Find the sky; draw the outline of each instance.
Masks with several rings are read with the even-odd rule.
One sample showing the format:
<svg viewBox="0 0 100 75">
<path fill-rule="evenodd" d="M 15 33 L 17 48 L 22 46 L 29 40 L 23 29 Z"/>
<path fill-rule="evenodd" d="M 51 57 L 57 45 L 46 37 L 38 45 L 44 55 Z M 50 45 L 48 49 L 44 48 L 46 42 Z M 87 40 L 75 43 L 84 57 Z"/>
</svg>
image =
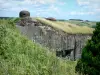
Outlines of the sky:
<svg viewBox="0 0 100 75">
<path fill-rule="evenodd" d="M 0 17 L 19 17 L 19 12 L 22 10 L 28 10 L 30 13 L 32 18 L 33 17 L 53 17 L 57 19 L 67 19 L 65 20 L 72 19 L 80 19 L 85 20 L 96 21 L 100 21 L 100 0 L 0 0 Z"/>
</svg>

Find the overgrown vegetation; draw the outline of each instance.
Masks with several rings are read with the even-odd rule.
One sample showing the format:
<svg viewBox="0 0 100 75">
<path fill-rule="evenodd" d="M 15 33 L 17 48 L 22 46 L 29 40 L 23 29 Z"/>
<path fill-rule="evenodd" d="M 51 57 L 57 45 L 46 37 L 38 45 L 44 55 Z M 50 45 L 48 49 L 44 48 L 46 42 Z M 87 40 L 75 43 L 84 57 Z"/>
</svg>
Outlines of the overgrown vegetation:
<svg viewBox="0 0 100 75">
<path fill-rule="evenodd" d="M 75 69 L 76 61 L 62 60 L 64 59 L 57 58 L 55 54 L 49 51 L 48 49 L 44 48 L 37 44 L 32 42 L 25 37 L 21 35 L 19 31 L 17 30 L 15 25 L 13 21 L 11 20 L 6 20 L 2 19 L 4 20 L 0 20 L 0 75 L 76 75 L 75 73 Z"/>
<path fill-rule="evenodd" d="M 50 21 L 43 18 L 36 18 L 39 22 L 40 20 L 40 22 L 53 27 L 57 29 L 62 30 L 68 33 L 73 34 L 79 33 L 80 34 L 92 34 L 94 29 L 87 26 L 79 26 L 75 24 L 73 24 L 63 21 Z"/>
<path fill-rule="evenodd" d="M 100 66 L 100 23 L 99 21 L 96 25 L 96 28 L 94 32 L 93 33 L 92 39 L 88 41 L 88 42 L 84 49 L 83 48 L 82 57 L 78 62 L 76 67 L 76 71 L 83 74 L 84 75 L 84 74 L 87 75 L 100 75 L 100 68 L 99 70 Z"/>
</svg>

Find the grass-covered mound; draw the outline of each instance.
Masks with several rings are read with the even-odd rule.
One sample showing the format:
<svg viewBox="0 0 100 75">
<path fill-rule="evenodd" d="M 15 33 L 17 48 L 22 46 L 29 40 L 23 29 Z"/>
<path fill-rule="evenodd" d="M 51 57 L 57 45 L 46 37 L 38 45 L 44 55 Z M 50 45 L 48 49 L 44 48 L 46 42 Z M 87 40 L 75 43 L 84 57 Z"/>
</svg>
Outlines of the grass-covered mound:
<svg viewBox="0 0 100 75">
<path fill-rule="evenodd" d="M 58 59 L 55 55 L 55 54 L 37 44 L 30 41 L 19 33 L 19 32 L 16 28 L 16 27 L 13 22 L 12 22 L 8 20 L 0 20 L 0 75 L 76 75 L 75 72 L 75 68 L 76 62 L 61 60 L 63 59 Z"/>
<path fill-rule="evenodd" d="M 61 21 L 50 21 L 43 18 L 36 18 L 39 22 L 53 27 L 55 28 L 63 31 L 70 34 L 92 34 L 94 30 L 94 29 L 87 26 L 83 26 L 79 25 L 81 26 L 67 22 Z"/>
</svg>

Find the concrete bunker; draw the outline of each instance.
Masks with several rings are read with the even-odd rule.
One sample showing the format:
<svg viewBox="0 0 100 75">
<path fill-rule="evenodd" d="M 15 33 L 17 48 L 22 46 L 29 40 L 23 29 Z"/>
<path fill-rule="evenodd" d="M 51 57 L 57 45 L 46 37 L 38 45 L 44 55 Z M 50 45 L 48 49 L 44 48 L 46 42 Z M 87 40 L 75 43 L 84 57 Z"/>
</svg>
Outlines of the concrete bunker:
<svg viewBox="0 0 100 75">
<path fill-rule="evenodd" d="M 22 10 L 21 12 L 20 10 L 19 17 L 23 18 L 24 17 L 30 17 L 30 12 L 25 10 Z"/>
<path fill-rule="evenodd" d="M 30 17 L 30 13 L 26 11 L 24 11 L 26 12 L 22 11 L 19 13 L 20 17 L 21 19 L 22 17 L 21 21 L 25 20 L 23 21 L 25 22 L 24 25 L 20 24 L 21 25 L 17 25 L 17 26 L 23 35 L 27 36 L 28 38 L 34 42 L 41 44 L 43 46 L 48 47 L 51 51 L 52 49 L 55 50 L 57 56 L 59 56 L 64 57 L 69 56 L 71 60 L 75 60 L 81 58 L 81 55 L 82 49 L 85 45 L 86 41 L 90 38 L 91 38 L 92 34 L 68 34 L 61 30 L 58 30 L 41 22 L 42 21 L 38 21 Z M 42 29 L 43 30 L 47 33 L 44 36 Z"/>
</svg>

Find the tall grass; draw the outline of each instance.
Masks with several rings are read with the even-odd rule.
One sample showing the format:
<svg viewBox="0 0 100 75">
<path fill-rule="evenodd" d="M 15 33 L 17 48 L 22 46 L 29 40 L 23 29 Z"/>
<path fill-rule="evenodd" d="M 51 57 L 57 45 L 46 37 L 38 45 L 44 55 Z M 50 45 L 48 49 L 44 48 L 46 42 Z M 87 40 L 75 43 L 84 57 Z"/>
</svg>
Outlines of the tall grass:
<svg viewBox="0 0 100 75">
<path fill-rule="evenodd" d="M 40 20 L 40 22 L 53 27 L 60 30 L 67 32 L 65 33 L 76 34 L 92 34 L 94 29 L 87 26 L 79 26 L 75 24 L 67 23 L 69 22 L 57 21 L 50 21 L 43 18 L 36 18 L 39 22 Z"/>
<path fill-rule="evenodd" d="M 14 22 L 13 22 L 9 20 L 0 20 L 0 75 L 76 75 L 75 73 L 75 69 L 76 61 L 72 61 L 64 60 L 63 59 L 57 58 L 55 54 L 51 52 L 47 49 L 37 44 L 32 42 L 26 38 L 27 37 L 21 35 L 19 31 L 17 30 L 15 25 Z"/>
</svg>

